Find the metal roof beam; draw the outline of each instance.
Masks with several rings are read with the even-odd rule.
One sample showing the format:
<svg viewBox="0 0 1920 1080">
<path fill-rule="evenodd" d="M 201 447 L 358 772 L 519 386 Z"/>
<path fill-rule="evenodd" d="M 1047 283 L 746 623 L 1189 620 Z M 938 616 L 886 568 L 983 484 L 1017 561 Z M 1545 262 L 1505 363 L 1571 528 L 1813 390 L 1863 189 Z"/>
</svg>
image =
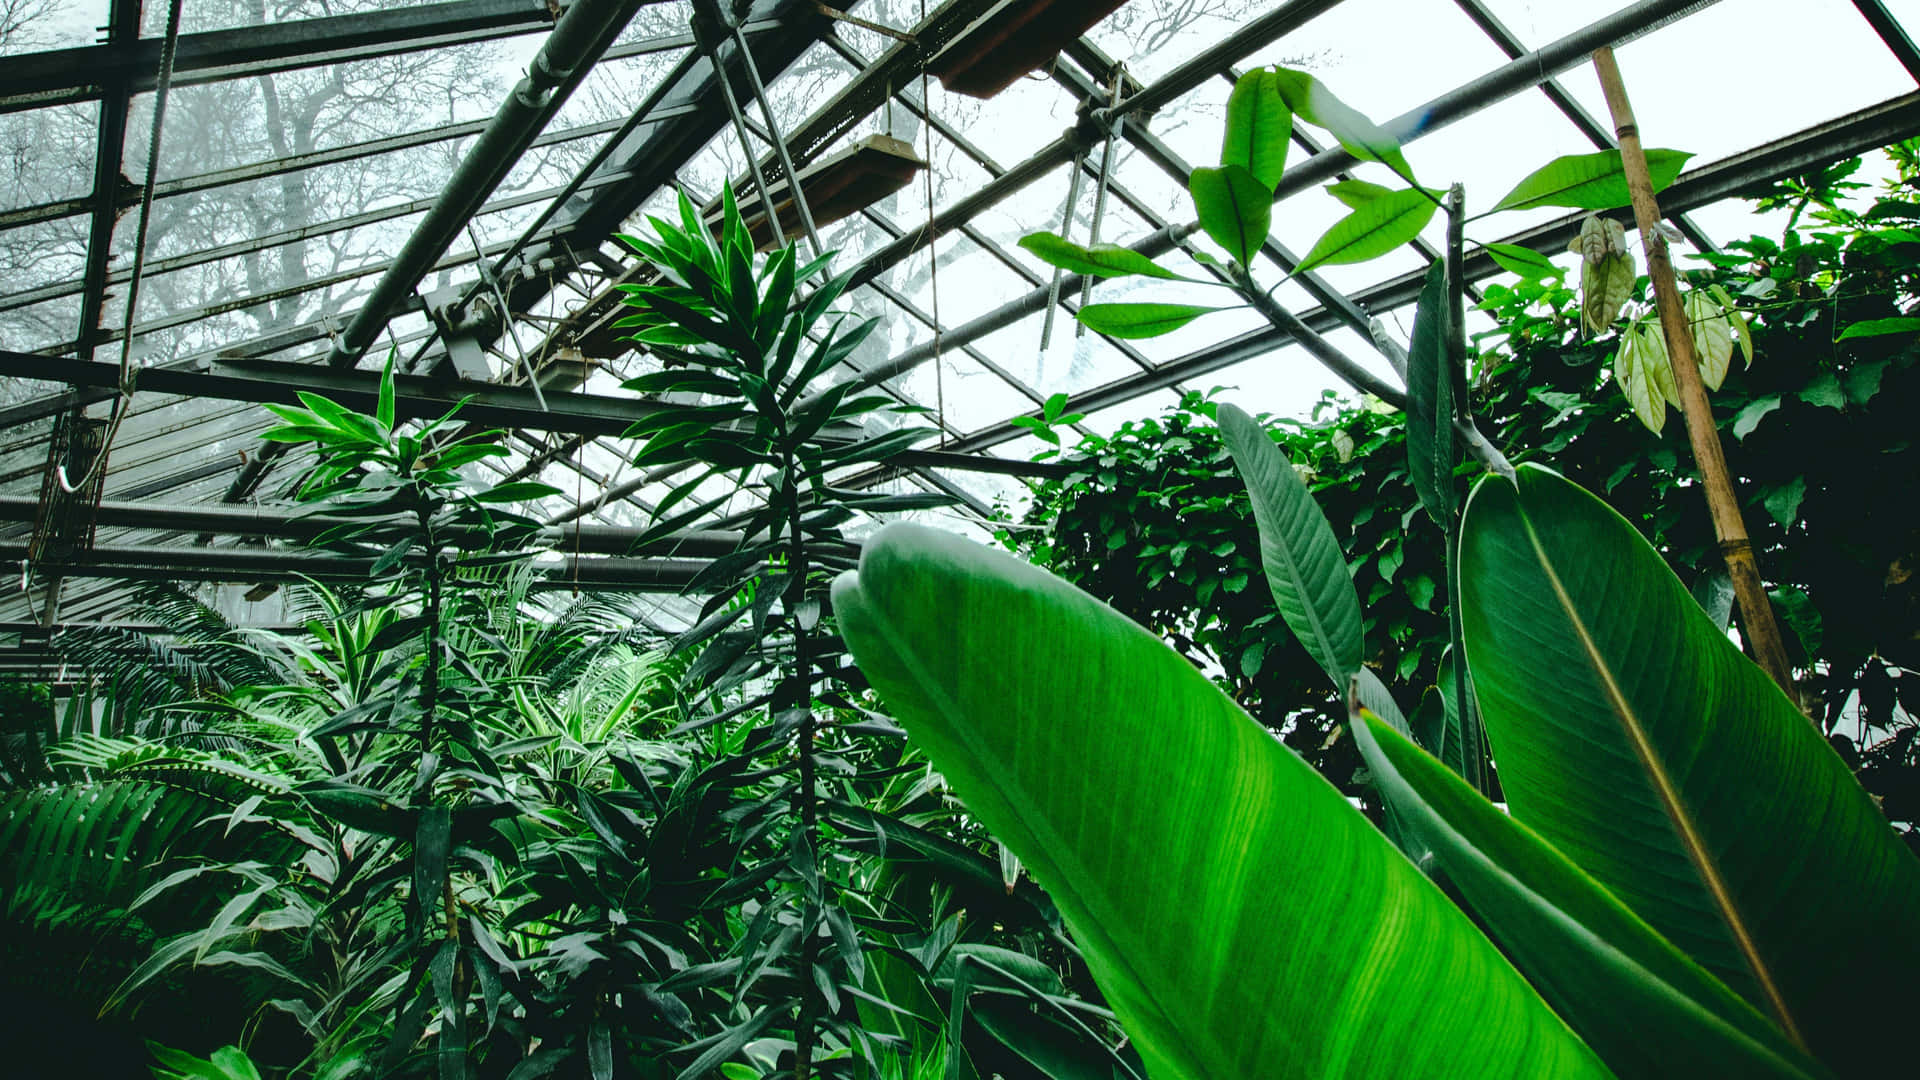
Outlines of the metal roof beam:
<svg viewBox="0 0 1920 1080">
<path fill-rule="evenodd" d="M 36 571 L 71 578 L 248 583 L 320 581 L 326 583 L 359 583 L 369 579 L 374 559 L 295 550 L 129 545 L 102 545 L 65 560 L 36 562 Z M 680 593 L 707 563 L 696 560 L 609 556 L 581 557 L 561 555 L 534 588 Z M 0 544 L 0 561 L 17 562 L 26 558 L 25 545 Z"/>
<path fill-rule="evenodd" d="M 175 62 L 174 86 L 183 86 L 484 41 L 536 31 L 555 22 L 555 8 L 542 0 L 454 0 L 446 2 L 181 35 Z M 0 112 L 96 99 L 125 84 L 134 93 L 152 91 L 161 48 L 158 39 L 129 39 L 108 44 L 46 51 L 10 57 L 0 75 Z"/>
<path fill-rule="evenodd" d="M 1920 134 L 1920 92 L 1897 98 L 1682 175 L 1660 195 L 1663 213 L 1699 209 L 1776 180 Z M 1196 378 L 1282 347 L 1291 339 L 1278 329 L 1266 328 L 1241 335 L 1160 365 L 1154 373 L 1124 378 L 1075 396 L 1066 407 L 1073 411 L 1094 412 L 1184 380 Z M 1414 270 L 1353 293 L 1352 300 L 1372 310 L 1389 310 L 1415 302 L 1425 274 Z M 1585 213 L 1571 214 L 1503 238 L 1501 242 L 1546 251 L 1562 250 L 1578 232 Z M 949 446 L 958 452 L 978 452 L 1011 440 L 1028 431 L 1009 422 L 990 426 Z M 1468 253 L 1464 268 L 1468 280 L 1480 280 L 1502 272 L 1482 247 Z M 1301 314 L 1304 323 L 1320 333 L 1339 327 L 1340 317 L 1323 306 Z"/>
<path fill-rule="evenodd" d="M 1716 0 L 1642 0 L 1448 92 L 1383 124 L 1387 130 L 1406 133 L 1401 141 L 1410 142 L 1541 82 L 1585 60 L 1594 48 L 1632 40 L 1660 26 L 1711 5 Z M 989 334 L 1046 305 L 1048 290 L 1040 288 L 946 334 L 941 346 L 950 347 Z M 1276 202 L 1331 177 L 1358 162 L 1346 150 L 1333 147 L 1287 170 L 1276 185 Z M 932 344 L 913 347 L 851 381 L 859 387 L 871 387 L 912 369 L 933 356 Z M 1134 245 L 1132 249 L 1150 257 L 1168 252 L 1199 227 L 1191 224 L 1159 231 Z M 1062 292 L 1081 289 L 1086 279 L 1081 275 L 1064 275 L 1060 285 Z M 1195 76 L 1192 62 L 1169 74 L 1168 79 L 1187 79 Z M 1117 111 L 1128 111 L 1130 103 L 1154 94 L 1153 86 L 1121 103 Z M 1060 152 L 1063 139 L 1042 149 L 1030 162 Z M 1212 77 L 1218 64 L 1210 60 L 1200 78 Z M 868 261 L 891 255 L 894 244 Z M 908 239 L 915 240 L 928 231 L 924 228 Z"/>
<path fill-rule="evenodd" d="M 246 507 L 217 504 L 168 505 L 122 500 L 105 500 L 99 505 L 97 521 L 100 526 L 159 530 L 167 532 L 305 541 L 352 520 L 323 514 L 294 515 L 297 508 Z M 691 530 L 655 539 L 642 548 L 635 546 L 647 530 L 638 527 L 575 523 L 542 530 L 538 540 L 559 550 L 591 554 L 714 558 L 733 553 L 743 539 L 741 533 L 709 530 Z M 0 522 L 32 523 L 39 500 L 30 496 L 0 496 Z M 457 541 L 473 538 L 457 532 L 448 538 Z"/>
<path fill-rule="evenodd" d="M 396 412 L 401 419 L 430 419 L 460 405 L 462 418 L 472 423 L 515 429 L 620 437 L 639 419 L 680 406 L 642 400 L 562 391 L 545 391 L 543 404 L 531 389 L 480 381 L 412 375 L 396 375 Z M 236 359 L 216 361 L 209 372 L 152 367 L 138 370 L 138 391 L 206 398 L 297 405 L 299 391 L 322 394 L 350 409 L 371 413 L 376 405 L 380 373 L 369 370 L 339 369 L 323 365 Z M 116 364 L 90 361 L 52 361 L 40 356 L 0 350 L 0 377 L 62 382 L 78 387 L 117 386 L 118 368 Z M 1061 470 L 1046 464 L 1012 462 L 932 450 L 908 450 L 892 459 L 900 464 L 1019 475 L 1051 475 Z M 860 431 L 844 424 L 823 429 L 823 440 L 845 442 L 859 437 Z"/>
</svg>

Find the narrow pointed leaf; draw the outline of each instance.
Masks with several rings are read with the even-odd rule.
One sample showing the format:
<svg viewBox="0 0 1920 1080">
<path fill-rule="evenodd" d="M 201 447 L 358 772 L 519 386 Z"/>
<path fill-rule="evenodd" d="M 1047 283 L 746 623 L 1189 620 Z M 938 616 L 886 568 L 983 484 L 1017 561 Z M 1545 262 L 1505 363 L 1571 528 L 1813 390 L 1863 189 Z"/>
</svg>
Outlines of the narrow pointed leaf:
<svg viewBox="0 0 1920 1080">
<path fill-rule="evenodd" d="M 1248 72 L 1239 78 L 1229 96 L 1220 162 L 1222 166 L 1237 165 L 1245 168 L 1252 177 L 1271 191 L 1277 185 L 1284 170 L 1292 131 L 1292 112 L 1279 92 L 1277 76 L 1270 70 L 1261 69 Z"/>
<path fill-rule="evenodd" d="M 1149 258 L 1130 249 L 1110 244 L 1078 245 L 1051 232 L 1043 231 L 1029 234 L 1020 238 L 1019 245 L 1050 265 L 1075 273 L 1106 277 L 1141 275 L 1166 279 L 1176 279 L 1180 276 L 1156 264 Z"/>
<path fill-rule="evenodd" d="M 1544 255 L 1524 246 L 1501 243 L 1488 243 L 1483 245 L 1492 259 L 1505 270 L 1528 280 L 1564 276 L 1564 271 Z"/>
<path fill-rule="evenodd" d="M 1379 184 L 1356 179 L 1349 179 L 1327 185 L 1325 190 L 1331 195 L 1351 209 L 1357 209 L 1381 197 L 1391 194 L 1395 189 Z"/>
<path fill-rule="evenodd" d="M 1324 264 L 1346 264 L 1373 259 L 1415 239 L 1433 217 L 1439 206 L 1426 191 L 1416 189 L 1406 189 L 1370 200 L 1331 227 L 1303 257 L 1295 272 L 1300 273 Z"/>
<path fill-rule="evenodd" d="M 1579 155 L 1570 155 L 1555 159 L 1522 180 L 1489 212 L 1551 206 L 1596 210 L 1611 209 L 1630 205 L 1631 200 L 1619 149 Z M 1645 154 L 1655 193 L 1672 183 L 1692 154 L 1669 149 L 1647 149 Z"/>
<path fill-rule="evenodd" d="M 1464 518 L 1459 575 L 1466 647 L 1483 716 L 1513 815 L 1577 863 L 1655 929 L 1777 1022 L 1795 1027 L 1818 1058 L 1841 1074 L 1880 1075 L 1903 1054 L 1904 1023 L 1920 1005 L 1920 861 L 1907 851 L 1826 740 L 1758 667 L 1716 629 L 1652 547 L 1600 500 L 1549 470 L 1525 465 L 1514 480 L 1490 478 L 1476 489 Z"/>
<path fill-rule="evenodd" d="M 1014 851 L 1058 904 L 1098 983 L 1132 1038 L 1153 1080 L 1235 1077 L 1600 1077 L 1607 1072 L 1468 921 L 1329 785 L 1159 639 L 1073 587 L 1013 558 L 922 527 L 894 523 L 868 539 L 858 572 L 842 576 L 833 591 L 842 629 L 865 675 L 968 807 Z"/>
<path fill-rule="evenodd" d="M 1094 331 L 1120 338 L 1148 338 L 1167 334 L 1184 326 L 1200 316 L 1223 309 L 1217 307 L 1198 305 L 1159 303 L 1102 303 L 1088 305 L 1078 310 L 1077 319 Z"/>
<path fill-rule="evenodd" d="M 1380 718 L 1362 715 L 1353 724 L 1354 733 L 1374 780 L 1405 825 L 1427 843 L 1472 911 L 1556 1009 L 1621 1076 L 1691 1078 L 1712 1075 L 1807 1077 L 1823 1073 L 1750 1005 L 1673 946 L 1588 875 L 1525 826 L 1513 820 Z"/>
<path fill-rule="evenodd" d="M 1273 192 L 1243 166 L 1226 165 L 1219 168 L 1195 168 L 1189 176 L 1189 187 L 1201 228 L 1238 263 L 1247 267 L 1266 239 L 1271 227 Z"/>
<path fill-rule="evenodd" d="M 1338 689 L 1343 689 L 1362 664 L 1362 622 L 1359 602 L 1343 553 L 1330 525 L 1283 451 L 1248 414 L 1227 403 L 1217 409 L 1219 428 L 1250 494 L 1261 539 L 1262 563 L 1278 609 L 1288 625 Z"/>
</svg>

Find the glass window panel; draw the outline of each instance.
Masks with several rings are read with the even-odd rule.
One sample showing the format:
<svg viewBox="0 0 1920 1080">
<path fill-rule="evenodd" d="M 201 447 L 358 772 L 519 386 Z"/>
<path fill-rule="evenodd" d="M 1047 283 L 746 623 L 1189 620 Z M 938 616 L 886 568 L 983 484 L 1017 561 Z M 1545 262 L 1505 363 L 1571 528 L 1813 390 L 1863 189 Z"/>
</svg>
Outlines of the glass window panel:
<svg viewBox="0 0 1920 1080">
<path fill-rule="evenodd" d="M 85 102 L 0 114 L 0 190 L 8 207 L 19 207 L 87 196 L 92 192 L 100 110 L 97 102 Z M 0 244 L 6 243 L 13 234 L 0 232 Z"/>
<path fill-rule="evenodd" d="M 297 21 L 327 16 L 424 5 L 435 0 L 296 0 L 264 5 L 248 0 L 196 0 L 183 8 L 181 33 L 189 33 Z M 146 4 L 142 22 L 142 36 L 155 37 L 164 33 L 168 17 L 168 5 L 164 3 Z"/>
<path fill-rule="evenodd" d="M 0 333 L 4 333 L 7 347 L 16 351 L 31 352 L 70 343 L 75 339 L 79 327 L 81 302 L 79 296 L 69 296 L 21 307 L 0 314 Z"/>
</svg>

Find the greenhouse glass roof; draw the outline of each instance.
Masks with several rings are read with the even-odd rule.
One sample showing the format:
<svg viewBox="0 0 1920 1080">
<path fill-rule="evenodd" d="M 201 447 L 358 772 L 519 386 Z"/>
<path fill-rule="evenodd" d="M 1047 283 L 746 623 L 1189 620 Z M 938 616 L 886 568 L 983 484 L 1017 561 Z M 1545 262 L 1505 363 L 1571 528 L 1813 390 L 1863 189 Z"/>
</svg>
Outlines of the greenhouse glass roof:
<svg viewBox="0 0 1920 1080">
<path fill-rule="evenodd" d="M 1614 44 L 1647 141 L 1696 154 L 1661 203 L 1693 251 L 1749 229 L 1735 193 L 1920 133 L 1920 0 L 1647 0 L 1622 6 L 1511 0 L 1130 0 L 988 99 L 949 91 L 928 60 L 1010 4 L 979 0 L 754 0 L 457 0 L 422 5 L 381 0 L 0 0 L 0 532 L 12 578 L 0 616 L 11 634 L 41 624 L 113 621 L 143 578 L 216 582 L 235 617 L 274 623 L 262 584 L 327 571 L 325 562 L 286 544 L 302 457 L 263 453 L 264 409 L 302 389 L 367 401 L 384 357 L 397 356 L 404 407 L 424 417 L 466 398 L 472 419 L 508 430 L 500 474 L 542 479 L 565 492 L 526 509 L 571 537 L 569 581 L 661 589 L 663 621 L 686 616 L 671 597 L 699 543 L 659 556 L 623 548 L 676 477 L 634 468 L 624 427 L 650 407 L 619 385 L 658 366 L 608 327 L 635 260 L 615 239 L 686 196 L 710 206 L 726 184 L 744 194 L 863 160 L 895 168 L 884 198 L 821 215 L 817 240 L 857 282 L 847 301 L 882 326 L 848 361 L 846 375 L 926 410 L 941 435 L 888 469 L 850 469 L 844 486 L 951 494 L 955 507 L 926 514 L 965 531 L 1021 504 L 1045 446 L 1015 422 L 1061 393 L 1091 432 L 1164 409 L 1184 390 L 1213 388 L 1251 409 L 1302 412 L 1334 382 L 1291 338 L 1248 310 L 1131 343 L 1083 330 L 1070 317 L 1090 293 L 1015 244 L 1038 228 L 1150 250 L 1192 276 L 1187 171 L 1216 160 L 1225 98 L 1238 71 L 1271 62 L 1303 67 L 1402 138 L 1422 177 L 1446 177 L 1485 205 L 1547 158 L 1613 144 L 1589 53 Z M 1420 273 L 1442 238 L 1438 219 L 1421 242 L 1386 258 L 1289 277 L 1274 298 L 1383 379 L 1397 380 L 1372 328 L 1403 344 Z M 1264 253 L 1276 281 L 1343 211 L 1320 184 L 1373 169 L 1300 129 Z M 87 498 L 58 500 L 92 541 L 50 566 L 30 562 L 36 529 L 48 529 L 51 453 L 87 431 L 111 433 L 103 486 Z M 1579 217 L 1548 209 L 1501 216 L 1492 239 L 1561 251 Z M 696 528 L 724 529 L 754 496 L 745 488 Z M 1099 299 L 1122 300 L 1147 287 L 1124 280 L 1097 284 Z M 1153 298 L 1180 301 L 1183 285 L 1153 282 Z"/>
</svg>

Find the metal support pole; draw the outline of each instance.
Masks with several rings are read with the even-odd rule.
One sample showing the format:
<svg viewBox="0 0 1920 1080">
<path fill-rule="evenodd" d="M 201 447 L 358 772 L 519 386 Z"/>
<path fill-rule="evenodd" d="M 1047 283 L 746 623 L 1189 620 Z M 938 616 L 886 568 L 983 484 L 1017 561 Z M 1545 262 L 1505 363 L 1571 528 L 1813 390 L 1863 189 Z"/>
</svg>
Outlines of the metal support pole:
<svg viewBox="0 0 1920 1080">
<path fill-rule="evenodd" d="M 392 267 L 380 279 L 350 324 L 336 341 L 327 361 L 336 366 L 354 366 L 401 302 L 411 293 L 457 236 L 478 207 L 484 203 L 630 19 L 643 0 L 578 0 L 564 12 L 522 79 L 460 163 L 443 190 L 442 196 L 406 241 Z"/>
<path fill-rule="evenodd" d="M 1099 243 L 1109 189 L 1109 178 L 1115 165 L 1116 147 L 1122 135 L 1126 119 L 1125 114 L 1114 114 L 1103 144 L 1101 163 L 1091 220 L 1088 243 L 1090 247 Z M 1110 73 L 1111 87 L 1109 109 L 1118 103 L 1125 81 L 1123 68 L 1115 64 Z M 1088 276 L 1082 290 L 1080 304 L 1083 308 L 1091 302 L 1096 279 Z M 1084 338 L 1087 328 L 1085 323 L 1077 323 L 1075 339 Z"/>
<path fill-rule="evenodd" d="M 723 25 L 724 17 L 717 8 L 716 0 L 697 1 L 691 25 L 700 49 L 708 58 L 713 67 L 730 120 L 740 141 L 754 183 L 758 191 L 771 233 L 776 243 L 783 242 L 785 235 L 780 223 L 771 190 L 759 161 L 759 154 L 752 145 L 748 125 L 723 62 L 720 49 L 721 42 L 715 35 L 716 26 Z M 790 187 L 796 182 L 789 176 Z"/>
<path fill-rule="evenodd" d="M 741 28 L 736 20 L 729 19 L 728 24 L 735 48 L 741 57 L 753 91 L 762 111 L 770 139 L 780 164 L 786 175 L 788 187 L 815 258 L 821 257 L 825 251 L 784 135 L 775 116 L 767 90 Z"/>
</svg>

